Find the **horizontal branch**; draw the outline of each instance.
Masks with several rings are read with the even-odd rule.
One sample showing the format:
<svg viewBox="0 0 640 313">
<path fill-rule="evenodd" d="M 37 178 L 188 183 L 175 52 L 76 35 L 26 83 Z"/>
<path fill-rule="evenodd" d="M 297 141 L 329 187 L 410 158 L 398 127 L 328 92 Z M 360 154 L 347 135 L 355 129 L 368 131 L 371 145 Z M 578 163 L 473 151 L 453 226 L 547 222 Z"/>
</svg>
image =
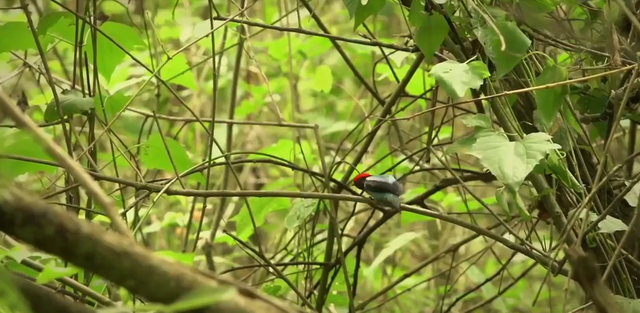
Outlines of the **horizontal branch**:
<svg viewBox="0 0 640 313">
<path fill-rule="evenodd" d="M 298 312 L 292 308 L 287 308 L 278 300 L 268 298 L 245 287 L 218 277 L 198 274 L 195 270 L 154 255 L 144 247 L 130 243 L 127 238 L 114 232 L 106 231 L 98 225 L 79 220 L 69 213 L 49 205 L 33 196 L 12 188 L 7 188 L 0 192 L 0 231 L 14 237 L 43 251 L 60 257 L 78 266 L 91 271 L 123 287 L 149 301 L 168 304 L 176 301 L 193 291 L 206 287 L 228 287 L 233 293 L 225 293 L 225 297 L 211 307 L 213 311 L 221 313 L 254 312 L 277 313 L 288 312 Z"/>
</svg>

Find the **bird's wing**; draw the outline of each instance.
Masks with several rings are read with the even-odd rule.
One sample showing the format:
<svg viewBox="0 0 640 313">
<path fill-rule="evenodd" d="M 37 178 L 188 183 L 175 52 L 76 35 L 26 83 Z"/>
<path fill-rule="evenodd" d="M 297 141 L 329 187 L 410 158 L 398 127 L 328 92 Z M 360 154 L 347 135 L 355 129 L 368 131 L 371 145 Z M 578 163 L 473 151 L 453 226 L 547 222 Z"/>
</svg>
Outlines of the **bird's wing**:
<svg viewBox="0 0 640 313">
<path fill-rule="evenodd" d="M 373 192 L 381 193 L 386 192 L 390 192 L 396 195 L 400 196 L 403 192 L 402 187 L 394 177 L 389 175 L 378 175 L 376 176 L 371 176 L 366 178 L 364 186 L 366 190 Z"/>
</svg>

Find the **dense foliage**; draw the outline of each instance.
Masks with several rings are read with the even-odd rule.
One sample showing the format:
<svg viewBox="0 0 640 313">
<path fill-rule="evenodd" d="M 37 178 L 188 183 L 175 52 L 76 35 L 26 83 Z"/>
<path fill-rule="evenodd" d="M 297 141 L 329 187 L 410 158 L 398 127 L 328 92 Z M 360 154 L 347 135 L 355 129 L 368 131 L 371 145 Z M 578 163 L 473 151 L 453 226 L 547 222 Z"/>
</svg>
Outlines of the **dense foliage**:
<svg viewBox="0 0 640 313">
<path fill-rule="evenodd" d="M 637 64 L 638 15 L 633 1 L 328 0 L 46 1 L 8 0 L 0 8 L 0 263 L 0 312 L 48 312 L 54 308 L 70 312 L 178 312 L 211 305 L 216 312 L 366 312 L 580 312 L 586 308 L 604 312 L 634 312 L 640 288 L 640 255 L 637 210 L 640 174 L 635 165 L 640 81 Z M 401 211 L 374 202 L 352 185 L 352 179 L 360 172 L 394 175 L 404 188 Z"/>
</svg>

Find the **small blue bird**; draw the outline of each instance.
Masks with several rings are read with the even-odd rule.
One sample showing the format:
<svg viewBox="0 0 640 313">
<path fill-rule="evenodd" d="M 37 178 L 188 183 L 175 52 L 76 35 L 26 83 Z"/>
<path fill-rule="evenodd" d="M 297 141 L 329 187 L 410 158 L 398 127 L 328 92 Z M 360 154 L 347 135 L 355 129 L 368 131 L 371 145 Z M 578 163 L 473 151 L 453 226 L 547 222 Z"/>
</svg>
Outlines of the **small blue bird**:
<svg viewBox="0 0 640 313">
<path fill-rule="evenodd" d="M 392 175 L 372 175 L 368 173 L 361 173 L 354 178 L 353 182 L 355 186 L 369 195 L 377 202 L 382 205 L 394 208 L 399 210 L 401 202 L 400 197 L 403 192 L 402 186 L 400 184 Z"/>
</svg>

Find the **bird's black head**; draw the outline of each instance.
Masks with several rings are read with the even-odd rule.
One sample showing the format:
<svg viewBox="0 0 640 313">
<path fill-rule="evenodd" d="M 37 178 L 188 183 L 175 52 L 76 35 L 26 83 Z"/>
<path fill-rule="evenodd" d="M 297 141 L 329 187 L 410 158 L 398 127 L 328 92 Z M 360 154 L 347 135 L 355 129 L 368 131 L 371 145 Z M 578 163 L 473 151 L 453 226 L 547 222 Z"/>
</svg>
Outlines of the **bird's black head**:
<svg viewBox="0 0 640 313">
<path fill-rule="evenodd" d="M 355 185 L 358 189 L 363 190 L 364 190 L 364 184 L 367 177 L 371 176 L 370 174 L 366 173 L 362 173 L 358 175 L 353 179 L 354 186 Z"/>
</svg>

